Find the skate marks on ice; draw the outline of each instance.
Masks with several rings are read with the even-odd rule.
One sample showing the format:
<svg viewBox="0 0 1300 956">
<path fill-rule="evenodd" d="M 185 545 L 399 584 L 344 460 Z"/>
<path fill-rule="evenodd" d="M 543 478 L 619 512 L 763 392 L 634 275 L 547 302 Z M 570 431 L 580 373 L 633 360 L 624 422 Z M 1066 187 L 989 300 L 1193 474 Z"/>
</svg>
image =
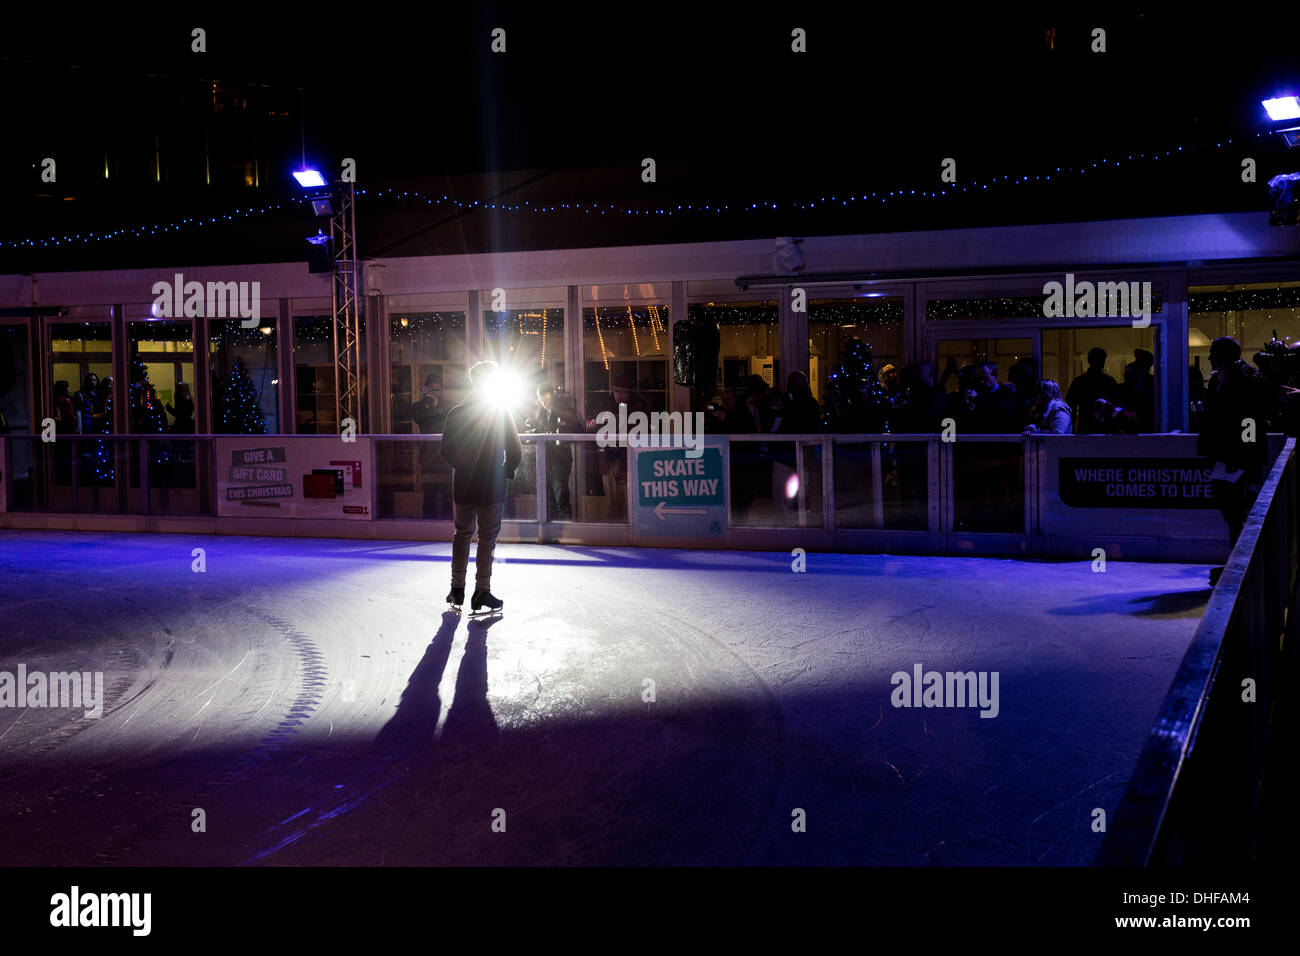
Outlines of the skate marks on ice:
<svg viewBox="0 0 1300 956">
<path fill-rule="evenodd" d="M 817 555 L 807 575 L 793 575 L 784 555 L 679 552 L 663 555 L 601 549 L 581 554 L 546 546 L 503 546 L 502 590 L 512 611 L 476 637 L 466 616 L 438 616 L 445 561 L 440 545 L 209 539 L 209 580 L 149 568 L 151 597 L 108 609 L 115 626 L 142 642 L 146 607 L 172 630 L 140 651 L 147 663 L 125 694 L 132 702 L 33 761 L 13 758 L 14 744 L 34 744 L 30 713 L 0 741 L 0 769 L 25 773 L 18 795 L 50 840 L 22 839 L 7 857 L 84 864 L 88 845 L 109 863 L 875 863 L 930 864 L 1088 862 L 1080 817 L 1122 790 L 1126 749 L 1137 749 L 1176 664 L 1185 596 L 1134 604 L 1134 596 L 1182 593 L 1189 581 L 1156 566 L 1094 576 L 1079 568 L 979 559 Z M 942 669 L 966 665 L 973 647 L 983 668 L 1003 670 L 1005 701 L 997 721 L 966 713 L 896 710 L 889 705 L 889 673 L 915 660 Z M 123 587 L 133 582 L 127 565 L 159 548 L 157 536 L 115 536 L 130 554 L 105 575 Z M 209 832 L 192 837 L 187 814 L 196 803 L 208 809 Z M 72 604 L 63 631 L 92 618 L 89 607 Z M 791 833 L 792 809 L 808 812 L 807 833 Z M 1075 616 L 1056 608 L 1087 608 L 1087 628 Z M 490 829 L 497 809 L 505 813 L 504 833 Z M 654 678 L 655 701 L 643 700 L 646 678 Z M 819 562 L 834 573 L 817 581 Z"/>
</svg>

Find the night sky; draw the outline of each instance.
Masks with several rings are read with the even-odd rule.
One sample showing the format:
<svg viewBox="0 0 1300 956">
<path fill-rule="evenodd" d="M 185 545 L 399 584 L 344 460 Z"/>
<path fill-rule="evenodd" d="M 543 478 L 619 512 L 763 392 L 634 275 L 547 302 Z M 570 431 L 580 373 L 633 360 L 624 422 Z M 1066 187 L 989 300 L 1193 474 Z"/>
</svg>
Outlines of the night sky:
<svg viewBox="0 0 1300 956">
<path fill-rule="evenodd" d="M 682 7 L 567 9 L 466 7 L 404 10 L 340 26 L 325 15 L 305 23 L 190 14 L 15 23 L 2 39 L 7 145 L 0 158 L 9 194 L 0 240 L 46 239 L 66 233 L 155 224 L 271 204 L 294 194 L 288 173 L 303 157 L 335 172 L 343 156 L 357 159 L 359 186 L 417 188 L 470 200 L 618 202 L 646 210 L 677 202 L 805 201 L 849 194 L 938 189 L 941 160 L 955 158 L 958 184 L 1029 175 L 1031 181 L 953 197 L 694 219 L 642 216 L 592 225 L 590 217 L 505 215 L 501 229 L 463 221 L 487 215 L 369 200 L 361 204 L 363 255 L 738 237 L 886 231 L 1006 223 L 1267 209 L 1267 178 L 1300 167 L 1297 154 L 1269 135 L 1259 101 L 1300 84 L 1293 37 L 1264 17 L 1218 21 L 1177 12 L 1102 14 L 1092 19 L 923 12 L 886 22 L 872 8 L 802 5 L 780 14 L 738 8 L 725 16 Z M 174 260 L 231 261 L 297 259 L 307 219 L 297 207 L 217 229 L 180 231 L 165 238 L 0 249 L 0 270 L 148 265 Z M 658 182 L 640 182 L 640 160 L 650 155 L 658 162 Z M 58 182 L 41 183 L 40 163 L 47 155 L 58 160 Z M 807 54 L 790 52 L 792 28 L 807 29 Z M 1258 159 L 1257 183 L 1240 182 L 1244 156 Z M 208 53 L 192 53 L 190 30 L 205 28 Z M 505 28 L 507 53 L 490 53 L 490 32 Z M 1091 30 L 1105 27 L 1107 52 L 1091 53 Z M 1059 168 L 1082 167 L 1090 172 L 1035 181 Z M 1135 156 L 1171 150 L 1176 154 L 1153 163 Z M 458 219 L 455 229 L 424 228 Z"/>
</svg>

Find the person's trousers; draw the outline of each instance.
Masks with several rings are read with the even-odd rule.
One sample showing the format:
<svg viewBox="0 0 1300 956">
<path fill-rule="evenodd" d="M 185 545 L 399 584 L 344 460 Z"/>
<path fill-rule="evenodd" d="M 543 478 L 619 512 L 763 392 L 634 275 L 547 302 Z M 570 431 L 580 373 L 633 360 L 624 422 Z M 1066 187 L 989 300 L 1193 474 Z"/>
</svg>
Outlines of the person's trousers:
<svg viewBox="0 0 1300 956">
<path fill-rule="evenodd" d="M 561 520 L 571 520 L 571 502 L 569 488 L 569 482 L 571 466 L 548 469 L 547 492 L 548 519 L 552 521 Z"/>
<path fill-rule="evenodd" d="M 1235 546 L 1260 487 L 1251 485 L 1244 476 L 1235 481 L 1215 480 L 1211 482 L 1212 499 L 1217 505 L 1229 527 L 1230 547 Z"/>
<path fill-rule="evenodd" d="M 452 542 L 451 586 L 456 589 L 465 587 L 470 546 L 477 525 L 479 539 L 476 554 L 476 591 L 489 591 L 495 543 L 501 528 L 503 513 L 503 503 L 484 505 L 472 505 L 455 502 L 454 507 L 455 529 Z"/>
<path fill-rule="evenodd" d="M 603 485 L 606 499 L 607 513 L 608 520 L 615 522 L 627 519 L 626 483 L 619 480 L 612 464 L 610 470 L 602 476 Z"/>
</svg>

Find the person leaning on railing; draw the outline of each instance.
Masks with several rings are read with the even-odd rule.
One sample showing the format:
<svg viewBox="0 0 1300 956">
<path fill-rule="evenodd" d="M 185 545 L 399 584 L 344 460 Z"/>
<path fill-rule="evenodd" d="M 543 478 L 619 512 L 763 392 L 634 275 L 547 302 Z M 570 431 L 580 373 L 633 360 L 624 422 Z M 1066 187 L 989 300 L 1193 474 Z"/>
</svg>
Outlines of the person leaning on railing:
<svg viewBox="0 0 1300 956">
<path fill-rule="evenodd" d="M 1097 398 L 1091 404 L 1091 420 L 1092 426 L 1087 432 L 1106 435 L 1135 435 L 1141 432 L 1141 424 L 1137 414 L 1103 398 Z"/>
<path fill-rule="evenodd" d="M 1038 382 L 1035 397 L 1030 407 L 1031 422 L 1024 430 L 1023 434 L 1056 434 L 1067 435 L 1072 433 L 1072 421 L 1069 407 L 1063 399 L 1059 384 L 1052 380 L 1045 379 Z"/>
<path fill-rule="evenodd" d="M 807 376 L 802 371 L 794 371 L 788 376 L 786 394 L 781 407 L 781 415 L 777 429 L 782 434 L 814 434 L 821 431 L 822 417 L 822 408 L 813 396 Z"/>
<path fill-rule="evenodd" d="M 538 403 L 534 413 L 524 422 L 526 432 L 533 433 L 575 433 L 583 430 L 573 399 L 547 382 L 543 382 L 536 389 Z M 557 440 L 549 444 L 546 457 L 548 516 L 550 520 L 571 521 L 571 498 L 569 485 L 573 462 L 573 449 L 570 443 Z"/>
<path fill-rule="evenodd" d="M 1230 547 L 1234 546 L 1263 480 L 1267 454 L 1265 445 L 1267 424 L 1272 402 L 1271 387 L 1259 371 L 1241 358 L 1241 346 L 1233 337 L 1223 335 L 1211 342 L 1210 361 L 1213 371 L 1208 384 L 1197 447 L 1197 454 L 1214 461 L 1211 477 L 1212 495 L 1229 527 Z M 1210 571 L 1210 584 L 1215 585 L 1223 568 Z"/>
<path fill-rule="evenodd" d="M 446 506 L 451 496 L 451 469 L 441 456 L 438 443 L 430 441 L 419 444 L 419 477 L 422 494 L 423 514 L 424 518 L 440 518 L 445 516 Z M 422 434 L 442 434 L 449 407 L 444 403 L 443 386 L 435 373 L 429 373 L 424 380 L 420 399 L 412 403 L 410 410 L 411 419 Z"/>
</svg>

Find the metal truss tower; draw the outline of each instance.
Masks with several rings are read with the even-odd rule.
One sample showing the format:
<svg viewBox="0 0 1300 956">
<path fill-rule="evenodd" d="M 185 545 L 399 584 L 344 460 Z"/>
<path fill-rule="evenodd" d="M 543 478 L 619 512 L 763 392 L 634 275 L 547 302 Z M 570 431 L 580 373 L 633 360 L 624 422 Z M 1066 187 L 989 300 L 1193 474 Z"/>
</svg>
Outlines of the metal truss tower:
<svg viewBox="0 0 1300 956">
<path fill-rule="evenodd" d="M 334 264 L 331 287 L 336 414 L 335 419 L 338 429 L 342 431 L 345 419 L 352 419 L 356 433 L 362 432 L 361 359 L 359 274 L 360 265 L 356 250 L 355 182 L 342 183 L 335 194 L 338 202 L 330 221 L 330 236 L 334 253 Z"/>
</svg>

